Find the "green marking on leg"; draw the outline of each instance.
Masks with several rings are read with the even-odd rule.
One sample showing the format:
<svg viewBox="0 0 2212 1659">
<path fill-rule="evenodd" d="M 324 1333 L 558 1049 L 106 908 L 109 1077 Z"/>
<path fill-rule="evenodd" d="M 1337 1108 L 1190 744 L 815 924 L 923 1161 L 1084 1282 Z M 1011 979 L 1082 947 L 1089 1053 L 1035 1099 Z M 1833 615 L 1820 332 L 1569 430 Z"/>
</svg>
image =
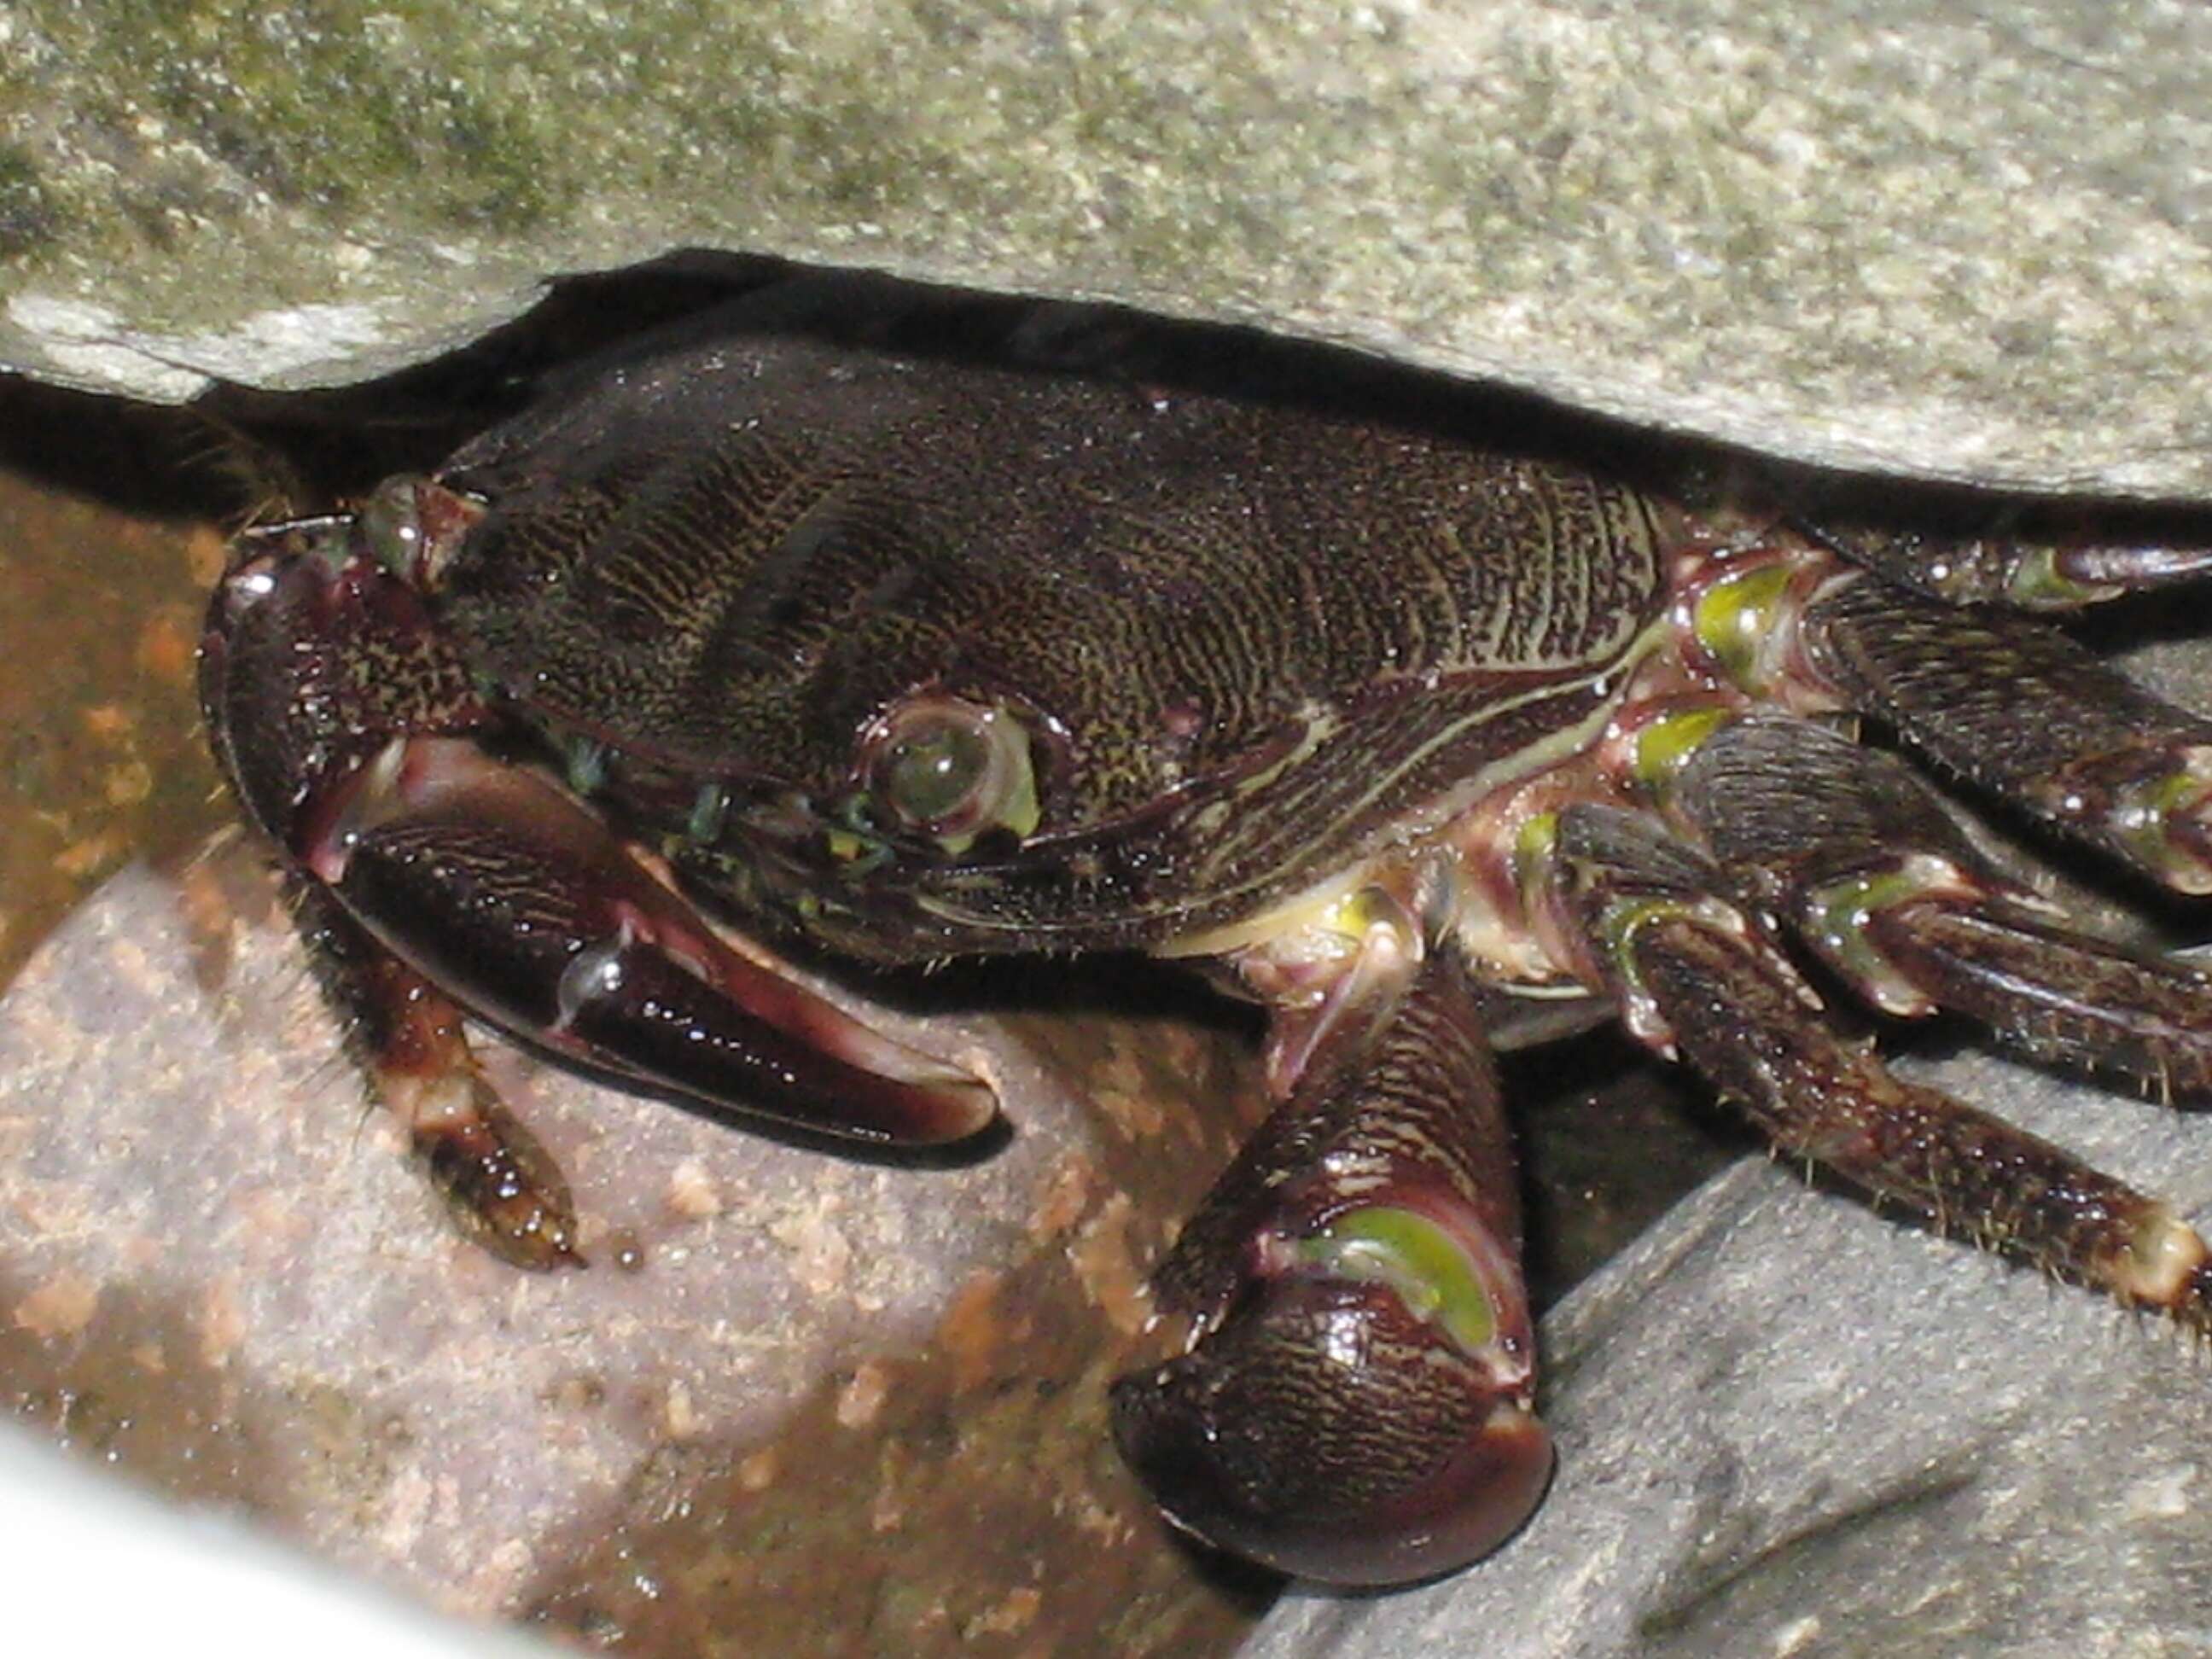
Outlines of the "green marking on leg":
<svg viewBox="0 0 2212 1659">
<path fill-rule="evenodd" d="M 1717 580 L 1696 602 L 1692 617 L 1693 635 L 1740 687 L 1755 692 L 1764 689 L 1756 672 L 1760 652 L 1775 624 L 1777 609 L 1795 575 L 1790 565 L 1777 562 L 1758 566 Z"/>
<path fill-rule="evenodd" d="M 1297 1246 L 1300 1260 L 1340 1278 L 1389 1286 L 1413 1316 L 1440 1326 L 1457 1346 L 1472 1354 L 1493 1341 L 1498 1326 L 1495 1309 L 1466 1253 L 1443 1227 L 1414 1212 L 1395 1206 L 1372 1206 L 1349 1212 Z"/>
<path fill-rule="evenodd" d="M 1736 718 L 1735 711 L 1723 707 L 1714 706 L 1673 712 L 1652 721 L 1637 737 L 1632 771 L 1637 782 L 1656 793 L 1668 784 L 1694 752 L 1716 731 Z"/>
</svg>

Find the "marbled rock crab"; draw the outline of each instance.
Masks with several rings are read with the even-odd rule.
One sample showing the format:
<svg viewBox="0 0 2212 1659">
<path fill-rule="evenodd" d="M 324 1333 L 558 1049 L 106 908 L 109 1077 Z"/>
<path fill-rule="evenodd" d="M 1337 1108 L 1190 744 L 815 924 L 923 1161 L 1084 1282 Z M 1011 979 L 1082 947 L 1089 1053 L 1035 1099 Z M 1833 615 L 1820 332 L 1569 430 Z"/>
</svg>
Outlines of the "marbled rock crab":
<svg viewBox="0 0 2212 1659">
<path fill-rule="evenodd" d="M 248 531 L 211 605 L 202 692 L 216 750 L 249 814 L 283 853 L 381 1081 L 447 1192 L 495 1249 L 530 1267 L 574 1260 L 573 1211 L 558 1175 L 479 1079 L 459 1027 L 461 1008 L 606 1070 L 837 1137 L 896 1143 L 959 1141 L 993 1122 L 996 1102 L 977 1078 L 878 1036 L 718 938 L 686 895 L 872 962 L 1122 948 L 1199 961 L 1267 1009 L 1272 1116 L 1221 1178 L 1157 1274 L 1182 1352 L 1115 1385 L 1118 1441 L 1172 1521 L 1225 1547 L 1327 1581 L 1395 1583 L 1451 1570 L 1498 1546 L 1536 1506 L 1548 1479 L 1511 1155 L 1492 1050 L 1606 1017 L 1703 1073 L 1787 1152 L 1972 1241 L 2212 1332 L 2207 1248 L 2170 1208 L 1967 1103 L 1899 1080 L 1824 1007 L 1839 992 L 1897 1018 L 1955 1009 L 2042 1060 L 2113 1070 L 2183 1096 L 2212 1091 L 2212 982 L 2180 961 L 2105 941 L 2007 872 L 1902 758 L 1846 735 L 1857 717 L 1990 796 L 2182 894 L 2212 892 L 2212 722 L 2154 698 L 2036 617 L 2212 568 L 2203 550 L 1909 535 L 1714 499 L 1692 502 L 1422 422 L 861 350 L 790 337 L 730 335 L 624 363 L 466 444 L 434 476 L 392 477 L 352 513 Z"/>
</svg>

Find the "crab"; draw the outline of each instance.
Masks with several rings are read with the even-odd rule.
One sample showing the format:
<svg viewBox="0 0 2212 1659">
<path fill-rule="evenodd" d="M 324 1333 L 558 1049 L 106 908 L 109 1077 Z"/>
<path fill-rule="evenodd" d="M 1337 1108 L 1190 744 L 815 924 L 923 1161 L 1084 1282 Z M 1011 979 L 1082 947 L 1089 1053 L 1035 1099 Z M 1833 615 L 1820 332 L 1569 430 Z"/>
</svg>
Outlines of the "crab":
<svg viewBox="0 0 2212 1659">
<path fill-rule="evenodd" d="M 730 941 L 717 920 L 873 963 L 1115 950 L 1195 963 L 1266 1010 L 1269 1115 L 1182 1231 L 1154 1278 L 1167 1358 L 1114 1384 L 1117 1443 L 1175 1525 L 1288 1572 L 1343 1584 L 1397 1584 L 1455 1570 L 1500 1546 L 1538 1506 L 1549 1478 L 1510 1133 L 1493 1054 L 1609 1019 L 1701 1073 L 1784 1150 L 1942 1230 L 2212 1333 L 2207 1246 L 2172 1208 L 1972 1105 L 1892 1075 L 1847 1015 L 1966 1014 L 2037 1060 L 2132 1078 L 2171 1097 L 2212 1094 L 2212 981 L 2182 959 L 2117 942 L 2072 920 L 1920 775 L 1913 759 L 2177 894 L 2212 893 L 2212 722 L 2141 690 L 2044 617 L 2212 571 L 2208 549 L 1934 534 L 1806 514 L 1728 487 L 1677 493 L 1442 421 L 899 355 L 798 336 L 729 332 L 623 358 L 343 512 L 246 532 L 210 605 L 201 691 L 216 749 L 246 813 L 276 848 L 380 1085 L 459 1213 L 493 1250 L 531 1268 L 578 1261 L 574 1208 L 559 1173 L 473 1064 L 463 1012 L 615 1076 L 847 1141 L 919 1146 L 978 1136 L 999 1111 L 982 1079 L 872 1030 Z"/>
</svg>

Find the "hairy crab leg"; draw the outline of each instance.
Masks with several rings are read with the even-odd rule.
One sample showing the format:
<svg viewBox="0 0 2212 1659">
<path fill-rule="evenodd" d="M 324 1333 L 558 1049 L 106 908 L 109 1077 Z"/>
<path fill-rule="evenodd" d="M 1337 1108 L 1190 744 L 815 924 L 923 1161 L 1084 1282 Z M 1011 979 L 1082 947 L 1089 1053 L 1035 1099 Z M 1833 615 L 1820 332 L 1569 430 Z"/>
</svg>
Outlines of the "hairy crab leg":
<svg viewBox="0 0 2212 1659">
<path fill-rule="evenodd" d="M 2196 1332 L 2212 1334 L 2212 1260 L 2200 1237 L 2169 1208 L 2051 1144 L 1939 1091 L 1900 1081 L 1869 1050 L 1830 1030 L 1814 995 L 1728 890 L 1723 872 L 1645 814 L 1584 804 L 1561 813 L 1551 882 L 1565 924 L 1580 937 L 1587 975 L 1611 988 L 1635 1033 L 1653 1048 L 1680 1055 L 1742 1108 L 1784 1152 L 1819 1163 L 1872 1193 L 1909 1206 L 1938 1228 L 2032 1262 L 2056 1276 L 2102 1289 L 2125 1305 L 2156 1308 Z"/>
<path fill-rule="evenodd" d="M 1492 1551 L 1527 1518 L 1543 1492 L 1553 1462 L 1549 1437 L 1533 1413 L 1534 1333 L 1520 1272 L 1518 1194 L 1498 1083 L 1465 963 L 1450 946 L 1399 974 L 1367 976 L 1379 989 L 1362 1018 L 1342 1012 L 1283 1104 L 1224 1173 L 1156 1278 L 1163 1306 L 1188 1317 L 1194 1341 L 1184 1355 L 1115 1384 L 1116 1441 L 1170 1518 L 1209 1541 L 1306 1577 L 1350 1584 L 1400 1583 L 1452 1570 Z"/>
<path fill-rule="evenodd" d="M 464 1231 L 504 1261 L 533 1270 L 580 1264 L 574 1202 L 561 1170 L 483 1079 L 468 1042 L 461 1008 L 417 971 L 376 943 L 320 884 L 294 877 L 288 894 L 325 992 L 349 1017 L 348 1038 L 376 1094 L 407 1127 L 412 1149 Z"/>
<path fill-rule="evenodd" d="M 1891 725 L 1905 742 L 1972 781 L 2184 893 L 2212 893 L 2212 724 L 2141 689 L 2063 634 L 2033 621 L 1994 611 L 1960 611 L 1864 578 L 1834 581 L 1806 608 L 1802 625 L 1807 657 L 1849 704 Z"/>
<path fill-rule="evenodd" d="M 1943 536 L 1905 529 L 1823 523 L 1792 514 L 1792 522 L 1813 539 L 1894 582 L 1950 605 L 1992 605 L 2036 611 L 2069 611 L 2144 590 L 2190 582 L 2212 572 L 2212 545 L 2032 543 L 1995 535 L 1980 538 Z"/>
<path fill-rule="evenodd" d="M 1895 1016 L 1918 1017 L 1943 1007 L 1972 1015 L 2016 1048 L 2079 1066 L 2116 1069 L 2188 1097 L 2212 1095 L 2212 980 L 2181 963 L 2091 937 L 2071 926 L 2050 905 L 2007 880 L 1980 856 L 1944 808 L 1903 763 L 1804 720 L 1757 714 L 1722 727 L 1689 755 L 1666 792 L 1669 809 L 1691 823 L 1723 867 L 1747 875 L 1799 938 L 1874 1005 Z"/>
</svg>

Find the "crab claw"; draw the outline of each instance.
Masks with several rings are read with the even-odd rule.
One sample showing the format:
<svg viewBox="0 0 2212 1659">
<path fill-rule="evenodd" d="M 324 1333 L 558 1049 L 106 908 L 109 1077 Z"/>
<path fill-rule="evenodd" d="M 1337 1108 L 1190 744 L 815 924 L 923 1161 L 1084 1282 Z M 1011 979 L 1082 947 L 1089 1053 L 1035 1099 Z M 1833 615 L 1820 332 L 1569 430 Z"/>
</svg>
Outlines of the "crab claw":
<svg viewBox="0 0 2212 1659">
<path fill-rule="evenodd" d="M 975 1077 L 877 1033 L 811 991 L 736 952 L 715 936 L 689 904 L 649 874 L 588 811 L 533 771 L 490 758 L 465 738 L 398 738 L 319 803 L 301 850 L 303 860 L 382 942 L 487 1017 L 548 1046 L 692 1097 L 848 1139 L 921 1146 L 959 1140 L 989 1127 L 997 1111 L 994 1093 Z"/>
<path fill-rule="evenodd" d="M 1534 1414 L 1534 1336 L 1517 1257 L 1518 1216 L 1511 1154 L 1495 1071 L 1462 964 L 1449 949 L 1423 962 L 1401 995 L 1307 1076 L 1222 1177 L 1158 1275 L 1162 1303 L 1190 1315 L 1195 1339 L 1186 1353 L 1115 1382 L 1112 1406 L 1119 1447 L 1173 1522 L 1207 1540 L 1297 1576 L 1344 1584 L 1397 1584 L 1455 1570 L 1495 1549 L 1524 1522 L 1541 1498 L 1553 1462 L 1549 1435 Z"/>
<path fill-rule="evenodd" d="M 990 1088 L 967 1073 L 874 1032 L 823 999 L 735 951 L 587 809 L 535 770 L 489 757 L 462 733 L 491 724 L 461 661 L 442 643 L 416 590 L 387 572 L 349 520 L 279 526 L 233 569 L 214 601 L 202 665 L 203 706 L 241 797 L 263 829 L 380 944 L 477 1013 L 522 1036 L 654 1086 L 848 1139 L 916 1145 L 961 1140 L 990 1126 L 998 1109 Z"/>
<path fill-rule="evenodd" d="M 1553 1464 L 1550 1436 L 1531 1411 L 1525 1307 L 1510 1285 L 1476 1264 L 1495 1249 L 1407 1209 L 1370 1206 L 1291 1248 L 1285 1272 L 1266 1281 L 1189 1354 L 1115 1385 L 1115 1428 L 1119 1446 L 1174 1522 L 1212 1542 L 1303 1577 L 1346 1584 L 1394 1584 L 1446 1573 L 1491 1553 L 1518 1528 L 1540 1500 Z M 1516 1342 L 1502 1342 L 1495 1313 L 1509 1298 L 1522 1327 Z"/>
</svg>

